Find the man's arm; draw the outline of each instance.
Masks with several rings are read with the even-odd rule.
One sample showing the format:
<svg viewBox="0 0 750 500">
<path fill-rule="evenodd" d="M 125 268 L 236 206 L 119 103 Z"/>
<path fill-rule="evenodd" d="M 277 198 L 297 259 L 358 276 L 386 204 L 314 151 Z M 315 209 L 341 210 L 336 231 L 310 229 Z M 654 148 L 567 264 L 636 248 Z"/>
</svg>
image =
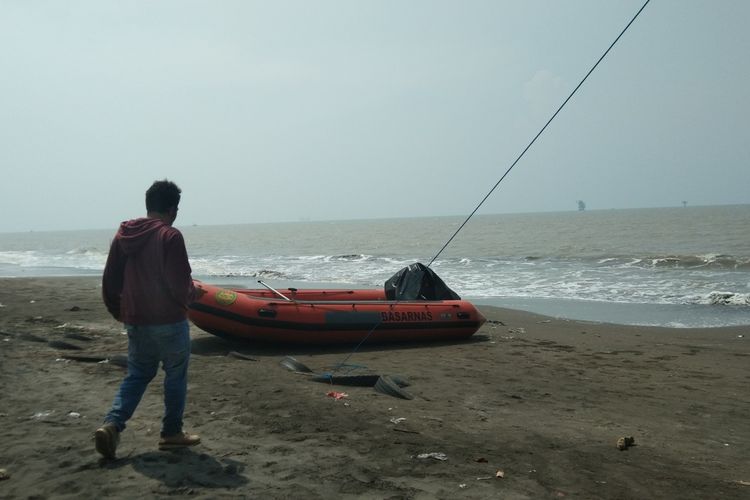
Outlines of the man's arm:
<svg viewBox="0 0 750 500">
<path fill-rule="evenodd" d="M 192 303 L 195 297 L 195 290 L 191 275 L 192 271 L 189 262 L 183 236 L 179 231 L 175 231 L 168 240 L 165 246 L 166 253 L 165 258 L 165 279 L 170 295 L 180 304 L 187 309 L 190 303 Z"/>
<path fill-rule="evenodd" d="M 112 243 L 104 270 L 102 280 L 102 292 L 103 300 L 108 311 L 117 321 L 121 321 L 121 312 L 120 308 L 121 302 L 121 297 L 124 281 L 124 270 L 126 257 L 122 254 L 119 244 L 115 238 Z"/>
</svg>

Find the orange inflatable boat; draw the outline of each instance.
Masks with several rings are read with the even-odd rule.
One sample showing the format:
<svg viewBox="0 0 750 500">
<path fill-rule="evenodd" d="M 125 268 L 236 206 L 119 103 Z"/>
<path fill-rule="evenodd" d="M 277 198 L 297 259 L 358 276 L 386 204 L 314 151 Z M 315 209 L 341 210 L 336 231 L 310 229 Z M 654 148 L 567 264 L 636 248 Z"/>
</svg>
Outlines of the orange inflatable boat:
<svg viewBox="0 0 750 500">
<path fill-rule="evenodd" d="M 405 301 L 387 300 L 385 290 L 371 289 L 299 289 L 291 288 L 280 291 L 273 289 L 226 289 L 195 281 L 200 297 L 190 306 L 189 317 L 197 327 L 218 336 L 255 341 L 308 344 L 335 344 L 358 343 L 367 338 L 367 342 L 410 341 L 432 341 L 467 338 L 474 334 L 486 320 L 473 304 L 464 300 L 423 300 Z"/>
</svg>

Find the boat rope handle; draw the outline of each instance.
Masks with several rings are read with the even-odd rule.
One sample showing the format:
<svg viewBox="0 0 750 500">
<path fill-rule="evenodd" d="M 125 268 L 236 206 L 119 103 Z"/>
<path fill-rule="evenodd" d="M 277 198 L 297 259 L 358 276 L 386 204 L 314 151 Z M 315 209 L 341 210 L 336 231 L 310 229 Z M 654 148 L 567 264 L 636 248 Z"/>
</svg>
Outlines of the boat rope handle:
<svg viewBox="0 0 750 500">
<path fill-rule="evenodd" d="M 258 283 L 259 283 L 282 298 L 286 301 L 290 302 L 294 302 L 295 301 L 287 297 L 280 292 L 264 282 L 265 281 L 259 280 L 258 279 Z"/>
<path fill-rule="evenodd" d="M 428 269 L 431 265 L 441 254 L 484 203 L 520 160 L 560 112 L 577 91 L 624 34 L 644 9 L 651 0 L 647 0 L 621 32 L 592 67 L 579 83 L 546 123 L 534 137 L 511 165 L 485 196 L 471 213 L 437 253 L 427 265 Z"/>
</svg>

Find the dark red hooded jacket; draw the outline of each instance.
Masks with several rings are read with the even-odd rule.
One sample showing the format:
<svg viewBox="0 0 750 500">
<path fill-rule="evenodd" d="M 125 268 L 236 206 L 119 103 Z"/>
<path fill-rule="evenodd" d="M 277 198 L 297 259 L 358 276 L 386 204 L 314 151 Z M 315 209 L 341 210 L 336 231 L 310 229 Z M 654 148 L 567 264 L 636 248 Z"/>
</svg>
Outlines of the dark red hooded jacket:
<svg viewBox="0 0 750 500">
<path fill-rule="evenodd" d="M 187 254 L 182 233 L 159 219 L 139 218 L 122 223 L 111 245 L 102 280 L 103 296 L 106 307 L 115 319 L 129 325 L 156 325 L 180 322 L 187 318 L 187 307 L 192 301 L 195 293 Z"/>
</svg>

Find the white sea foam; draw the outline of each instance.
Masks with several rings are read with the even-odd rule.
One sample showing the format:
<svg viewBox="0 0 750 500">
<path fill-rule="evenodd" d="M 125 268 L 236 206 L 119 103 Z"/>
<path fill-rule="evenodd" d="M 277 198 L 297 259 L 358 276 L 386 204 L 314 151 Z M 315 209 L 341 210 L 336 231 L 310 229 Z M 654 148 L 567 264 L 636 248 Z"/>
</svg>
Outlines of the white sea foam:
<svg viewBox="0 0 750 500">
<path fill-rule="evenodd" d="M 70 269 L 72 272 L 89 270 L 92 271 L 103 269 L 107 256 L 94 250 L 81 250 L 74 250 L 61 253 L 43 252 L 35 250 L 15 251 L 4 251 L 0 252 L 0 265 L 13 266 L 29 270 L 54 268 L 63 269 Z"/>
<path fill-rule="evenodd" d="M 30 250 L 25 251 L 8 251 L 0 252 L 0 263 L 14 265 L 24 267 L 32 267 L 41 265 L 41 260 L 38 256 L 38 252 Z"/>
</svg>

